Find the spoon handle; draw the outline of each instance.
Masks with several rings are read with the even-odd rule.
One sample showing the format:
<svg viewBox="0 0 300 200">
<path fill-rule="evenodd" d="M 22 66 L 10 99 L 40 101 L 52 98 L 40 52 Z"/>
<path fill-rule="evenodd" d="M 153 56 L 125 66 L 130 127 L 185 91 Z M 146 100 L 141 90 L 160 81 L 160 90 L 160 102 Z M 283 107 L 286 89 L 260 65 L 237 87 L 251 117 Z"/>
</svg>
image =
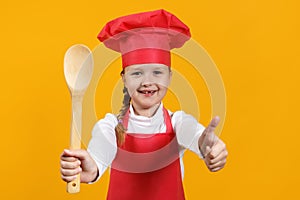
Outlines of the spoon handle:
<svg viewBox="0 0 300 200">
<path fill-rule="evenodd" d="M 72 113 L 71 132 L 70 145 L 70 149 L 80 149 L 81 147 L 81 133 L 82 113 L 82 97 L 72 97 Z M 80 190 L 80 174 L 78 174 L 75 180 L 71 181 L 72 182 L 67 183 L 67 192 L 72 193 L 78 193 Z"/>
</svg>

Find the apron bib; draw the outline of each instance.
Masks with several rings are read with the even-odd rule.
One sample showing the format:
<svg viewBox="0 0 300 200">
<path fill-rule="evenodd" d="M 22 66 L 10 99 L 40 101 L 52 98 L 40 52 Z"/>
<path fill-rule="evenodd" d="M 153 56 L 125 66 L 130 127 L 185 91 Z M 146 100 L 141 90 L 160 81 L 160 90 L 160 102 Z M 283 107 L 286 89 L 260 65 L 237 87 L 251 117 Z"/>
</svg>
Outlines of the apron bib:
<svg viewBox="0 0 300 200">
<path fill-rule="evenodd" d="M 119 147 L 115 158 L 112 163 L 110 177 L 110 182 L 107 197 L 108 200 L 185 200 L 182 181 L 178 145 L 176 137 L 172 127 L 171 120 L 168 111 L 163 107 L 164 118 L 166 125 L 166 133 L 144 134 L 133 133 L 135 134 L 126 133 L 125 137 L 125 141 L 123 145 Z M 124 126 L 127 127 L 128 123 L 129 110 L 124 117 Z"/>
</svg>

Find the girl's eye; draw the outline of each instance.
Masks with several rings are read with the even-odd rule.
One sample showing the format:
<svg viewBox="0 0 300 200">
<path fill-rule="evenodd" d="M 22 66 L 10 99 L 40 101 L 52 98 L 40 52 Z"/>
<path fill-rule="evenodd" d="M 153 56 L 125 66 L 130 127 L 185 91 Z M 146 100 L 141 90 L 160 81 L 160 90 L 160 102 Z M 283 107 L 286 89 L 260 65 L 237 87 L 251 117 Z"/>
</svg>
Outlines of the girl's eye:
<svg viewBox="0 0 300 200">
<path fill-rule="evenodd" d="M 159 75 L 163 73 L 160 71 L 155 71 L 153 72 L 155 75 Z"/>
<path fill-rule="evenodd" d="M 132 73 L 131 74 L 131 75 L 136 76 L 138 76 L 142 74 L 141 72 L 134 72 Z"/>
</svg>

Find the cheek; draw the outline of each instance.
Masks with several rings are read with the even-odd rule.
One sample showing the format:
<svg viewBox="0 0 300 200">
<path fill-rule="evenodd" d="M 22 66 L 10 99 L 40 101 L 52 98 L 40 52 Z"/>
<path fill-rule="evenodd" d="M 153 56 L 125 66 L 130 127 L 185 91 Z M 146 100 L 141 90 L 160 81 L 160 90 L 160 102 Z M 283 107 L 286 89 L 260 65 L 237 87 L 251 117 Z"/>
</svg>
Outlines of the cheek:
<svg viewBox="0 0 300 200">
<path fill-rule="evenodd" d="M 157 84 L 161 86 L 159 87 L 163 87 L 168 88 L 168 87 L 170 83 L 170 79 L 168 78 L 162 78 L 164 79 L 157 80 Z"/>
<path fill-rule="evenodd" d="M 130 96 L 136 91 L 139 86 L 139 84 L 135 81 L 127 81 L 125 84 L 125 86 L 127 89 L 130 95 Z"/>
<path fill-rule="evenodd" d="M 165 96 L 168 90 L 167 87 L 161 87 L 160 90 L 160 94 L 164 96 Z"/>
</svg>

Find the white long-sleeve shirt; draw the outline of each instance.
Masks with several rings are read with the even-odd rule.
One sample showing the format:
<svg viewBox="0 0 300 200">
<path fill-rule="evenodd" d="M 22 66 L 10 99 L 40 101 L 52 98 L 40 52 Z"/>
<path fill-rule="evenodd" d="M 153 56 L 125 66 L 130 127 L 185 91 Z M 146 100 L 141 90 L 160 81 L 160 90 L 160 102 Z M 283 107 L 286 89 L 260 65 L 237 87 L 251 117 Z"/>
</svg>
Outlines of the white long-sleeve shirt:
<svg viewBox="0 0 300 200">
<path fill-rule="evenodd" d="M 92 137 L 88 146 L 88 151 L 93 159 L 94 159 L 97 165 L 99 172 L 98 180 L 112 163 L 117 153 L 117 144 L 115 132 L 115 128 L 118 123 L 118 121 L 115 115 L 108 113 L 105 117 L 96 123 L 92 131 Z M 194 152 L 202 158 L 198 145 L 198 140 L 205 128 L 205 127 L 198 123 L 194 117 L 181 111 L 172 112 L 168 111 L 170 115 L 172 114 L 171 122 L 173 129 L 176 134 L 177 140 L 180 147 L 180 159 L 182 178 L 184 174 L 184 168 L 182 158 L 184 151 L 188 149 Z M 130 105 L 130 112 L 127 130 L 131 133 L 149 134 L 166 132 L 166 125 L 164 121 L 163 110 L 163 104 L 161 103 L 155 114 L 151 117 L 135 115 L 133 108 Z"/>
</svg>

